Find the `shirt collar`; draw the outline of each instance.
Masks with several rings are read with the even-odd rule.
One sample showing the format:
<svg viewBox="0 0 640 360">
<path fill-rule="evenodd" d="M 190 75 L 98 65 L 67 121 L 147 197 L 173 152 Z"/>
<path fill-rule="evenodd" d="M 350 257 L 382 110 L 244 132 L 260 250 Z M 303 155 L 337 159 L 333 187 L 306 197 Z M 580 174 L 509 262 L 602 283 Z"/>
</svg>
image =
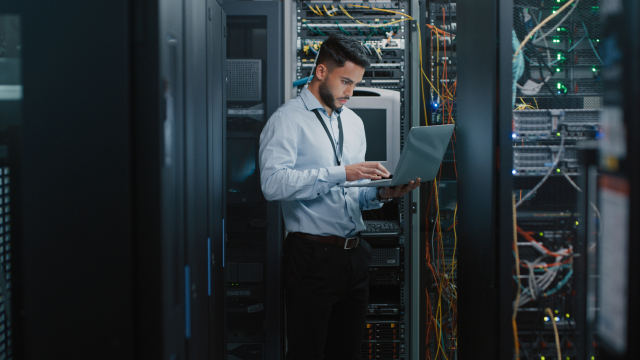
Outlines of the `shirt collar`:
<svg viewBox="0 0 640 360">
<path fill-rule="evenodd" d="M 309 88 L 305 88 L 301 91 L 300 96 L 304 103 L 308 111 L 311 111 L 315 109 L 318 109 L 326 114 L 326 110 L 324 108 L 317 99 L 308 89 Z M 334 110 L 339 116 L 344 107 Z"/>
</svg>

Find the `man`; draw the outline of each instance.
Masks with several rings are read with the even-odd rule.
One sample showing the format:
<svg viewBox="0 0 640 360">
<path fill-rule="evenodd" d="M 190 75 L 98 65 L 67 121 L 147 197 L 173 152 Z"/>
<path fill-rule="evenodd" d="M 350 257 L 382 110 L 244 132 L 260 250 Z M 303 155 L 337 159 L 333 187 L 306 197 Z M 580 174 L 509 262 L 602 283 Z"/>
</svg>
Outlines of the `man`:
<svg viewBox="0 0 640 360">
<path fill-rule="evenodd" d="M 379 208 L 392 197 L 399 197 L 418 187 L 421 179 L 398 188 L 343 188 L 338 186 L 346 181 L 388 178 L 390 174 L 379 162 L 364 162 L 367 145 L 362 121 L 355 113 L 344 106 L 353 93 L 356 84 L 360 82 L 369 63 L 367 52 L 357 40 L 340 35 L 331 37 L 323 43 L 316 64 L 315 75 L 308 88 L 303 90 L 299 97 L 286 103 L 273 114 L 262 131 L 260 141 L 260 162 L 262 190 L 267 200 L 281 200 L 286 229 L 289 233 L 285 241 L 283 259 L 288 348 L 286 360 L 321 359 L 359 359 L 361 343 L 364 331 L 368 298 L 368 268 L 372 254 L 371 247 L 357 235 L 365 228 L 360 210 Z"/>
</svg>

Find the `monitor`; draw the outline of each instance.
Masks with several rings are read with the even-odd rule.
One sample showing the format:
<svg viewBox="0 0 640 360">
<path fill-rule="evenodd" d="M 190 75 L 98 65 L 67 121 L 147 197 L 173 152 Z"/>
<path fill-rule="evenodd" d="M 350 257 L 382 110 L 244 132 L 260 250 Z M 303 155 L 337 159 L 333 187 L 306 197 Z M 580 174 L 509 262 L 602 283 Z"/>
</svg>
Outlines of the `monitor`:
<svg viewBox="0 0 640 360">
<path fill-rule="evenodd" d="M 393 174 L 400 156 L 400 92 L 391 90 L 374 88 L 358 87 L 349 101 L 346 106 L 357 114 L 362 120 L 364 125 L 367 144 L 367 151 L 365 157 L 365 161 L 375 161 L 379 162 Z"/>
</svg>

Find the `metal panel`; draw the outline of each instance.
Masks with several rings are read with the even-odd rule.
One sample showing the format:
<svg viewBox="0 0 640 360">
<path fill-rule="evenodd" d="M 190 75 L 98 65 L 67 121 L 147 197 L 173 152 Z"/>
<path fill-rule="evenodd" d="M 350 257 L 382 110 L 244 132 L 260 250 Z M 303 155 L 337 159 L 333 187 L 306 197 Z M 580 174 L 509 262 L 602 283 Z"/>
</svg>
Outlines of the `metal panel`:
<svg viewBox="0 0 640 360">
<path fill-rule="evenodd" d="M 224 168 L 226 143 L 225 130 L 225 115 L 226 93 L 224 83 L 226 62 L 225 15 L 221 8 L 215 0 L 208 0 L 208 28 L 207 32 L 208 40 L 207 89 L 208 115 L 208 169 L 209 227 L 210 251 L 206 256 L 210 264 L 208 293 L 209 297 L 209 333 L 210 353 L 213 358 L 221 358 L 225 348 L 224 335 L 224 286 L 225 280 L 223 276 L 222 258 L 224 237 L 223 230 L 223 222 L 225 210 L 225 184 Z"/>
<path fill-rule="evenodd" d="M 226 72 L 227 92 L 227 101 L 262 101 L 262 61 L 259 59 L 230 59 L 225 61 L 227 66 Z"/>
<path fill-rule="evenodd" d="M 511 307 L 510 285 L 508 281 L 511 265 L 509 261 L 512 232 L 510 168 L 504 166 L 500 169 L 498 164 L 512 164 L 510 151 L 497 151 L 501 149 L 510 149 L 511 29 L 511 1 L 499 0 L 458 2 L 458 131 L 458 195 L 459 241 L 461 245 L 459 256 L 459 354 L 461 358 L 478 358 L 477 349 L 483 348 L 481 359 L 511 359 L 513 342 L 510 336 L 510 323 L 509 318 Z"/>
<path fill-rule="evenodd" d="M 185 187 L 185 244 L 186 260 L 189 267 L 190 275 L 187 279 L 191 282 L 186 284 L 187 310 L 187 350 L 190 357 L 200 358 L 208 356 L 208 320 L 205 315 L 208 311 L 208 300 L 206 296 L 208 288 L 208 269 L 207 258 L 201 255 L 206 254 L 208 246 L 208 216 L 207 207 L 208 175 L 207 162 L 208 158 L 207 145 L 208 140 L 207 133 L 207 79 L 205 75 L 207 71 L 206 32 L 208 17 L 206 0 L 184 0 L 185 74 L 185 120 L 184 127 Z"/>
</svg>

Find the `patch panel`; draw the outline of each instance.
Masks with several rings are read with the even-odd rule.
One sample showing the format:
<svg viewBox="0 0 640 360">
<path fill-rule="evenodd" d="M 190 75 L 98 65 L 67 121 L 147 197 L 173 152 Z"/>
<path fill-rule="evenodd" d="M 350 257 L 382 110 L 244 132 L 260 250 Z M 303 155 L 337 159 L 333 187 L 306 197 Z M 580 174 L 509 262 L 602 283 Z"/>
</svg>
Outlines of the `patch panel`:
<svg viewBox="0 0 640 360">
<path fill-rule="evenodd" d="M 406 35 L 405 30 L 408 22 L 400 20 L 407 19 L 400 14 L 408 12 L 408 4 L 402 1 L 375 2 L 303 1 L 297 1 L 297 31 L 298 35 L 296 43 L 297 57 L 297 79 L 302 79 L 310 76 L 316 54 L 322 42 L 331 34 L 340 33 L 360 40 L 369 54 L 371 66 L 367 68 L 362 81 L 357 86 L 389 89 L 404 92 L 405 86 Z M 399 14 L 392 14 L 370 8 L 372 7 L 399 12 Z M 400 108 L 404 108 L 404 100 Z"/>
</svg>

